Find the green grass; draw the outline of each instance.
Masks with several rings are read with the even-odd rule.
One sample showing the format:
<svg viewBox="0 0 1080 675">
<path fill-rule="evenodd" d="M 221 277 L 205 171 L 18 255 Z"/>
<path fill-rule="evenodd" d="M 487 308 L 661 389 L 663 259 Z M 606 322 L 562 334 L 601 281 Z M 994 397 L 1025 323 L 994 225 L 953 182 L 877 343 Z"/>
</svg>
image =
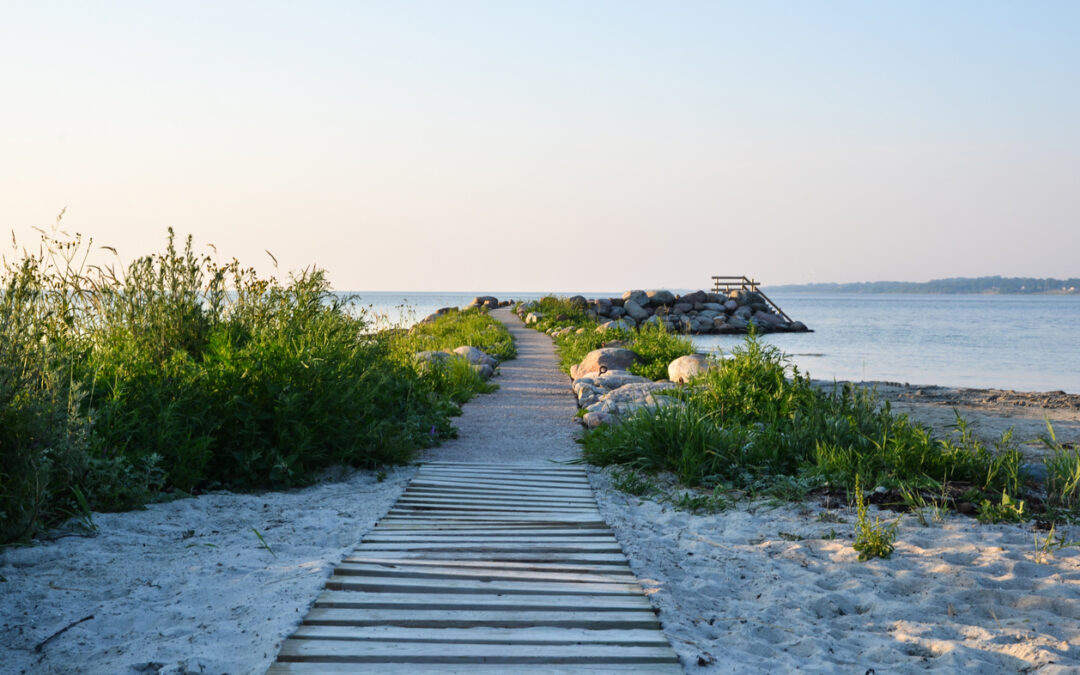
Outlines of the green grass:
<svg viewBox="0 0 1080 675">
<path fill-rule="evenodd" d="M 752 495 L 795 501 L 816 490 L 852 490 L 857 477 L 867 485 L 918 493 L 942 493 L 944 485 L 954 493 L 965 492 L 989 519 L 1014 518 L 1024 511 L 1018 506 L 1022 490 L 1021 455 L 1008 435 L 991 448 L 978 441 L 961 417 L 948 435 L 937 439 L 930 430 L 893 411 L 871 391 L 849 385 L 820 389 L 794 367 L 783 353 L 750 334 L 739 348 L 693 384 L 677 391 L 683 405 L 641 411 L 620 424 L 587 431 L 582 440 L 586 460 L 597 465 L 626 464 L 650 471 L 672 471 L 684 485 L 712 487 L 724 484 Z M 1059 494 L 1071 494 L 1071 455 L 1063 455 Z"/>
<path fill-rule="evenodd" d="M 454 435 L 449 418 L 460 411 L 455 402 L 490 388 L 470 369 L 457 365 L 425 373 L 403 354 L 422 341 L 425 349 L 472 344 L 504 358 L 513 355 L 513 340 L 486 315 L 462 313 L 415 331 L 410 343 L 393 330 L 373 334 L 367 316 L 352 311 L 351 300 L 334 294 L 324 272 L 311 267 L 282 280 L 262 277 L 235 261 L 223 265 L 195 252 L 190 237 L 179 246 L 170 231 L 165 251 L 139 258 L 124 269 L 87 264 L 92 242 L 57 231 L 43 234 L 42 247 L 4 264 L 0 302 L 0 543 L 23 540 L 73 513 L 134 508 L 168 490 L 181 494 L 219 487 L 243 489 L 300 485 L 310 482 L 321 468 L 337 464 L 369 467 L 410 461 L 414 451 Z"/>
</svg>

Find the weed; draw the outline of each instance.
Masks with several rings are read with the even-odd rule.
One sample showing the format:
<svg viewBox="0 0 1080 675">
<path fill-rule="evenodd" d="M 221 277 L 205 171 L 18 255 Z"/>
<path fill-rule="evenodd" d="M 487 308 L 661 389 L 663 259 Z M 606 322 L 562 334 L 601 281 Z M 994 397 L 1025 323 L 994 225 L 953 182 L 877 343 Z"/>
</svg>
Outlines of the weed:
<svg viewBox="0 0 1080 675">
<path fill-rule="evenodd" d="M 669 500 L 676 509 L 688 511 L 692 513 L 702 513 L 715 514 L 729 509 L 732 505 L 719 493 L 719 489 L 715 489 L 712 494 L 698 494 L 690 492 L 684 492 Z"/>
<path fill-rule="evenodd" d="M 251 529 L 258 539 L 262 547 L 269 552 L 272 556 L 276 558 L 276 554 L 267 542 L 261 533 L 252 525 Z"/>
<path fill-rule="evenodd" d="M 1047 434 L 1040 439 L 1052 453 L 1046 460 L 1047 477 L 1046 484 L 1047 500 L 1054 507 L 1074 511 L 1080 508 L 1080 449 L 1066 446 L 1058 442 L 1050 421 L 1046 419 Z"/>
<path fill-rule="evenodd" d="M 860 477 L 856 475 L 854 490 L 857 514 L 857 518 L 855 530 L 854 550 L 858 552 L 858 561 L 866 561 L 876 557 L 887 558 L 895 551 L 894 543 L 899 522 L 899 518 L 890 525 L 884 525 L 878 517 L 871 523 L 867 514 L 867 508 L 860 485 Z"/>
<path fill-rule="evenodd" d="M 1007 522 L 1015 523 L 1025 521 L 1027 517 L 1024 512 L 1025 503 L 1021 500 L 1015 500 L 1003 491 L 999 502 L 995 503 L 988 499 L 984 499 L 979 506 L 978 513 L 978 519 L 982 522 L 990 523 Z"/>
<path fill-rule="evenodd" d="M 1034 536 L 1035 551 L 1034 556 L 1035 562 L 1042 564 L 1046 564 L 1053 552 L 1064 548 L 1075 547 L 1080 547 L 1080 541 L 1067 541 L 1064 533 L 1059 533 L 1055 539 L 1056 527 L 1056 523 L 1053 522 L 1041 544 L 1037 532 Z"/>
<path fill-rule="evenodd" d="M 616 470 L 613 474 L 613 484 L 615 488 L 623 492 L 636 496 L 641 496 L 653 493 L 657 490 L 656 484 L 647 476 L 637 471 L 630 469 L 625 470 Z"/>
</svg>

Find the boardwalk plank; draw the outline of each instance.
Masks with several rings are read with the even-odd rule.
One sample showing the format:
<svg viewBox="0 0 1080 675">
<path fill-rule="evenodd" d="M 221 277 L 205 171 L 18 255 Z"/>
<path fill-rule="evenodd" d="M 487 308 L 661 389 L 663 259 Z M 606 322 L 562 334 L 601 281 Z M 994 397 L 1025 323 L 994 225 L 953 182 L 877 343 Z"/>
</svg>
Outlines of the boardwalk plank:
<svg viewBox="0 0 1080 675">
<path fill-rule="evenodd" d="M 347 576 L 373 576 L 391 578 L 436 579 L 473 579 L 479 581 L 512 580 L 529 581 L 553 581 L 633 584 L 637 578 L 630 574 L 576 573 L 567 572 L 460 568 L 452 566 L 413 566 L 402 564 L 388 565 L 382 564 L 345 563 L 338 566 L 334 571 L 334 575 Z"/>
<path fill-rule="evenodd" d="M 307 625 L 357 626 L 377 626 L 465 628 L 483 626 L 495 628 L 528 628 L 537 626 L 586 628 L 593 630 L 626 629 L 655 629 L 659 624 L 656 615 L 649 609 L 617 611 L 532 611 L 525 612 L 489 610 L 398 610 L 392 609 L 362 610 L 314 607 L 303 621 Z"/>
<path fill-rule="evenodd" d="M 469 595 L 436 593 L 420 595 L 405 593 L 368 593 L 349 591 L 323 591 L 316 600 L 314 606 L 323 608 L 425 610 L 490 611 L 498 610 L 524 612 L 544 611 L 551 612 L 565 612 L 586 611 L 601 612 L 639 610 L 651 610 L 651 605 L 643 595 L 597 596 L 584 595 L 564 596 L 553 596 L 545 594 L 520 594 L 511 596 L 495 594 L 475 594 Z"/>
<path fill-rule="evenodd" d="M 549 593 L 554 594 L 641 594 L 643 589 L 636 583 L 609 583 L 587 582 L 487 580 L 419 579 L 384 577 L 362 577 L 333 574 L 325 586 L 331 590 L 345 590 L 383 592 L 488 594 L 492 593 L 519 594 Z"/>
<path fill-rule="evenodd" d="M 550 645 L 583 644 L 645 646 L 667 646 L 668 642 L 661 632 L 646 629 L 600 630 L 577 628 L 553 628 L 549 627 L 509 628 L 476 627 L 472 628 L 415 628 L 392 626 L 336 626 L 306 625 L 300 627 L 293 637 L 304 639 L 337 640 L 371 640 L 396 643 L 417 642 L 431 645 L 460 643 L 483 644 Z"/>
<path fill-rule="evenodd" d="M 512 670 L 513 674 L 532 675 L 602 675 L 625 673 L 653 675 L 681 675 L 684 669 L 678 664 L 639 664 L 605 663 L 557 665 L 541 664 L 515 664 Z M 507 674 L 507 665 L 478 663 L 458 664 L 406 664 L 380 663 L 377 667 L 378 675 L 471 675 L 475 673 L 492 673 Z M 275 662 L 266 675 L 301 675 L 351 673 L 359 672 L 355 663 Z"/>
</svg>

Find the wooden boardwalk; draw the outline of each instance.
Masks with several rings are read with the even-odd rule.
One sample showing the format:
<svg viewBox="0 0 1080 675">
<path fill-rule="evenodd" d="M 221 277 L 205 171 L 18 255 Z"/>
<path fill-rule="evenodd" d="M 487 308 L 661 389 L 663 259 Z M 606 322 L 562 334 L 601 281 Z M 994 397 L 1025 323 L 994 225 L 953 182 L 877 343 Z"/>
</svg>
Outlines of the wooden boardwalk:
<svg viewBox="0 0 1080 675">
<path fill-rule="evenodd" d="M 611 531 L 601 518 L 583 469 L 556 465 L 505 465 L 435 462 L 423 465 L 399 501 L 353 553 L 340 564 L 296 633 L 286 641 L 269 673 L 471 673 L 475 672 L 542 673 L 632 672 L 682 673 L 679 663 Z"/>
</svg>

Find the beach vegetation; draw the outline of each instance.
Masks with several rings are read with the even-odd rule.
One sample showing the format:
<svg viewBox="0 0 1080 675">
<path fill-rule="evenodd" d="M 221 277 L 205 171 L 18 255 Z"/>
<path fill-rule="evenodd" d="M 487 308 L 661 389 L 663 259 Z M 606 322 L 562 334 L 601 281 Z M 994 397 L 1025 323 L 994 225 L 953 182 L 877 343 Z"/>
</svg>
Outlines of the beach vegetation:
<svg viewBox="0 0 1080 675">
<path fill-rule="evenodd" d="M 1050 452 L 1045 462 L 1047 472 L 1046 481 L 1046 493 L 1049 506 L 1076 514 L 1080 509 L 1080 449 L 1074 446 L 1068 446 L 1058 441 L 1051 423 L 1047 420 L 1047 433 L 1040 439 Z"/>
<path fill-rule="evenodd" d="M 872 523 L 869 518 L 867 504 L 862 492 L 859 476 L 856 475 L 853 491 L 856 510 L 855 537 L 852 546 L 858 554 L 858 560 L 864 562 L 874 558 L 889 558 L 895 549 L 896 532 L 900 521 L 900 517 L 890 524 L 884 524 L 879 517 L 875 517 Z"/>
<path fill-rule="evenodd" d="M 875 486 L 874 503 L 901 510 L 926 507 L 929 502 L 952 508 L 966 501 L 995 518 L 1012 518 L 1029 515 L 1022 505 L 1023 477 L 1020 452 L 1008 434 L 992 447 L 980 442 L 961 416 L 942 438 L 894 410 L 872 390 L 848 384 L 821 387 L 812 383 L 779 349 L 751 334 L 713 368 L 689 385 L 663 393 L 680 399 L 680 404 L 640 410 L 619 423 L 586 431 L 582 439 L 585 460 L 598 465 L 632 465 L 646 471 L 670 471 L 685 485 L 711 489 L 722 485 L 750 497 L 770 497 L 783 501 L 802 501 L 810 494 L 852 490 L 857 477 L 863 484 Z"/>
<path fill-rule="evenodd" d="M 375 331 L 351 298 L 333 292 L 324 271 L 311 267 L 282 278 L 262 276 L 235 260 L 225 263 L 195 252 L 192 240 L 168 235 L 164 251 L 138 258 L 128 266 L 95 260 L 107 251 L 57 228 L 43 233 L 38 251 L 16 251 L 0 273 L 0 543 L 25 540 L 72 514 L 134 508 L 163 494 L 193 494 L 213 488 L 247 489 L 287 487 L 309 483 L 328 465 L 348 465 L 365 468 L 410 461 L 414 451 L 453 436 L 450 417 L 460 412 L 458 402 L 489 387 L 468 367 L 425 372 L 402 354 L 422 341 L 427 349 L 471 343 L 503 356 L 514 353 L 510 335 L 490 327 L 498 322 L 480 313 L 462 313 L 414 332 L 409 340 L 393 339 L 396 331 Z"/>
</svg>

